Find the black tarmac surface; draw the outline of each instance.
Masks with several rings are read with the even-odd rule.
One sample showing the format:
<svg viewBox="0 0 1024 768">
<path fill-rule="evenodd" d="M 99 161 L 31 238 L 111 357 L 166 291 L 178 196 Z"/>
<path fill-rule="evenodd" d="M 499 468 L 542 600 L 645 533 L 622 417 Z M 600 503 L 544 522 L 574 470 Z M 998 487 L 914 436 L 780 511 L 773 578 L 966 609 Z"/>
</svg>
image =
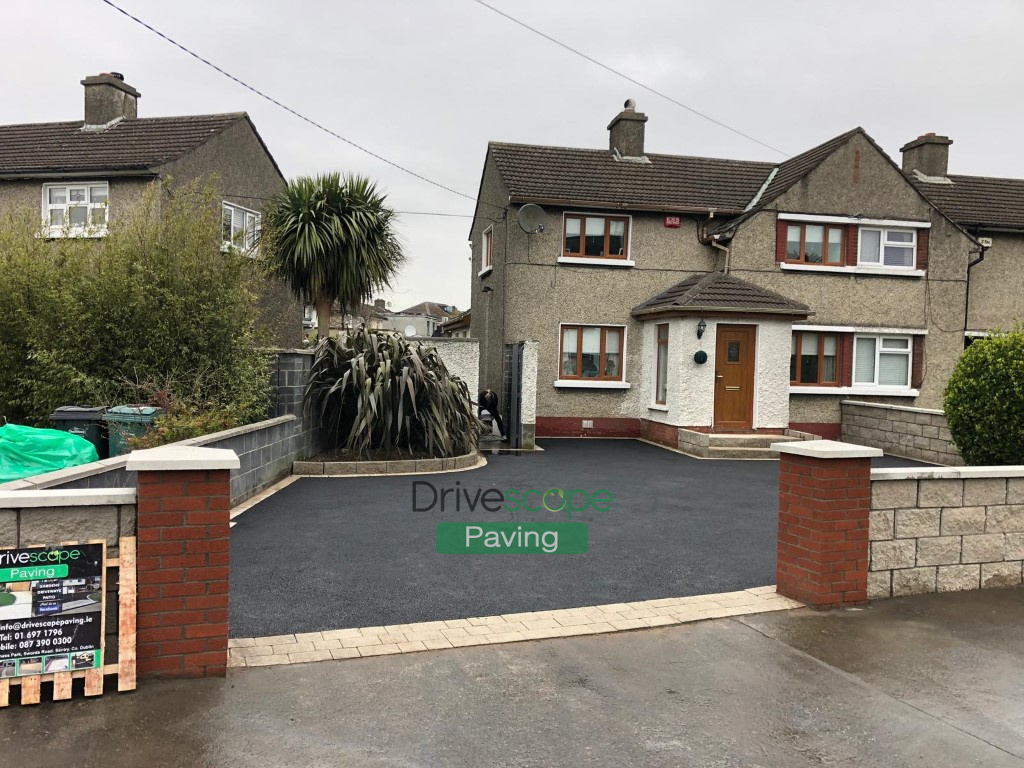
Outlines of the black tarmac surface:
<svg viewBox="0 0 1024 768">
<path fill-rule="evenodd" d="M 632 632 L 234 671 L 225 679 L 141 683 L 137 692 L 6 710 L 0 716 L 0 765 L 37 768 L 276 768 L 282 766 L 366 768 L 495 766 L 560 768 L 705 767 L 819 768 L 823 766 L 955 768 L 1021 768 L 1024 755 L 1024 590 L 1019 588 L 880 601 L 861 611 L 818 613 L 805 609 Z"/>
<path fill-rule="evenodd" d="M 543 453 L 489 456 L 486 468 L 456 473 L 395 477 L 301 479 L 240 515 L 232 532 L 230 633 L 236 638 L 564 608 L 728 591 L 774 583 L 778 466 L 775 461 L 715 461 L 694 459 L 635 440 L 542 440 Z M 435 550 L 435 527 L 440 521 L 565 520 L 565 514 L 470 511 L 463 496 L 456 510 L 454 495 L 447 495 L 445 510 L 413 511 L 413 482 L 475 493 L 479 490 L 580 489 L 590 494 L 604 489 L 614 497 L 609 511 L 573 512 L 572 519 L 589 525 L 589 552 L 582 555 L 440 555 Z M 425 507 L 433 495 L 424 485 L 418 485 L 417 507 Z"/>
</svg>

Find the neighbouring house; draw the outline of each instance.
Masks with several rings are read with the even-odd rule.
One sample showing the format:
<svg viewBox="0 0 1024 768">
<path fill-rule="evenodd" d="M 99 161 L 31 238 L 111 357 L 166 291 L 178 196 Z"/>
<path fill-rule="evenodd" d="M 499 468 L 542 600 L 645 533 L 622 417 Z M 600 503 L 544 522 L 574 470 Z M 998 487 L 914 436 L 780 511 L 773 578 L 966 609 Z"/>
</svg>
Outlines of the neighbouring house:
<svg viewBox="0 0 1024 768">
<path fill-rule="evenodd" d="M 472 335 L 480 340 L 480 385 L 503 386 L 507 345 L 526 340 L 538 341 L 536 435 L 643 436 L 672 445 L 693 432 L 840 435 L 840 401 L 848 398 L 930 408 L 941 408 L 943 389 L 969 335 L 1008 326 L 1024 316 L 1024 181 L 946 175 L 948 139 L 928 134 L 904 146 L 902 170 L 860 127 L 778 164 L 651 153 L 644 145 L 646 116 L 629 103 L 610 123 L 608 149 L 582 149 L 492 142 L 488 145 L 472 229 Z M 530 203 L 544 207 L 546 226 L 519 226 L 519 208 Z"/>
<path fill-rule="evenodd" d="M 219 247 L 251 249 L 260 226 L 260 205 L 286 185 L 278 166 L 245 112 L 171 117 L 138 117 L 139 91 L 127 84 L 119 73 L 106 73 L 84 79 L 84 120 L 0 126 L 0 207 L 32 209 L 38 211 L 50 237 L 103 237 L 111 226 L 141 200 L 147 188 L 154 183 L 184 184 L 196 179 L 214 178 L 220 191 L 223 234 Z M 297 346 L 302 336 L 302 308 L 282 281 L 263 281 L 258 306 L 265 343 L 288 348 Z"/>
<path fill-rule="evenodd" d="M 440 325 L 440 332 L 442 336 L 453 338 L 469 338 L 471 335 L 471 312 L 467 310 L 452 315 Z"/>
<path fill-rule="evenodd" d="M 425 301 L 398 312 L 391 313 L 390 319 L 391 327 L 407 336 L 433 336 L 439 329 L 441 324 L 458 312 L 457 308 L 452 305 Z"/>
<path fill-rule="evenodd" d="M 387 329 L 391 327 L 389 323 L 390 315 L 387 309 L 385 300 L 378 298 L 371 304 L 362 303 L 355 311 L 342 311 L 339 303 L 335 302 L 332 308 L 330 327 L 332 334 L 363 325 L 372 330 Z M 318 320 L 315 306 L 307 303 L 304 307 L 304 329 L 315 332 L 318 325 Z"/>
</svg>

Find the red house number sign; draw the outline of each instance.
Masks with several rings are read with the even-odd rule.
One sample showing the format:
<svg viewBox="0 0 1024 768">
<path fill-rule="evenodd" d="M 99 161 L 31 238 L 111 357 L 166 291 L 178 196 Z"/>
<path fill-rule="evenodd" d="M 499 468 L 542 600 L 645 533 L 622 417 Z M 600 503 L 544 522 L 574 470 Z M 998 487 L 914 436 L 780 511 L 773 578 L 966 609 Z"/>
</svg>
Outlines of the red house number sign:
<svg viewBox="0 0 1024 768">
<path fill-rule="evenodd" d="M 681 217 L 677 216 L 664 216 L 664 226 L 667 228 L 679 228 L 681 225 Z"/>
</svg>

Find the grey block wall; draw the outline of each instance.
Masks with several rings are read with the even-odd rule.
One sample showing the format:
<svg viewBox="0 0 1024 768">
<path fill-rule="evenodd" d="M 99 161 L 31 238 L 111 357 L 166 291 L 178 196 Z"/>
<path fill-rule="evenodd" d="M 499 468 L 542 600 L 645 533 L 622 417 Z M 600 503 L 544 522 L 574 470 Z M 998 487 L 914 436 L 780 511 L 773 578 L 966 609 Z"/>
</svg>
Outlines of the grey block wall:
<svg viewBox="0 0 1024 768">
<path fill-rule="evenodd" d="M 953 442 L 943 411 L 854 401 L 843 401 L 841 405 L 842 441 L 879 448 L 891 454 L 948 466 L 960 466 L 965 464 Z"/>
</svg>

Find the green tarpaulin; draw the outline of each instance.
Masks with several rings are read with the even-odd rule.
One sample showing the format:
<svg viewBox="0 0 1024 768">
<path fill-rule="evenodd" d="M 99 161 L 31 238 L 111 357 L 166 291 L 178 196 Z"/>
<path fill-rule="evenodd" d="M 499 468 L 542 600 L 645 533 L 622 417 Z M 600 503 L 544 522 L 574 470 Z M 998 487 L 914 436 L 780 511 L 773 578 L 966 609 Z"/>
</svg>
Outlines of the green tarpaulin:
<svg viewBox="0 0 1024 768">
<path fill-rule="evenodd" d="M 0 427 L 0 482 L 15 480 L 99 460 L 95 447 L 85 439 L 61 430 L 35 428 L 11 424 Z"/>
</svg>

